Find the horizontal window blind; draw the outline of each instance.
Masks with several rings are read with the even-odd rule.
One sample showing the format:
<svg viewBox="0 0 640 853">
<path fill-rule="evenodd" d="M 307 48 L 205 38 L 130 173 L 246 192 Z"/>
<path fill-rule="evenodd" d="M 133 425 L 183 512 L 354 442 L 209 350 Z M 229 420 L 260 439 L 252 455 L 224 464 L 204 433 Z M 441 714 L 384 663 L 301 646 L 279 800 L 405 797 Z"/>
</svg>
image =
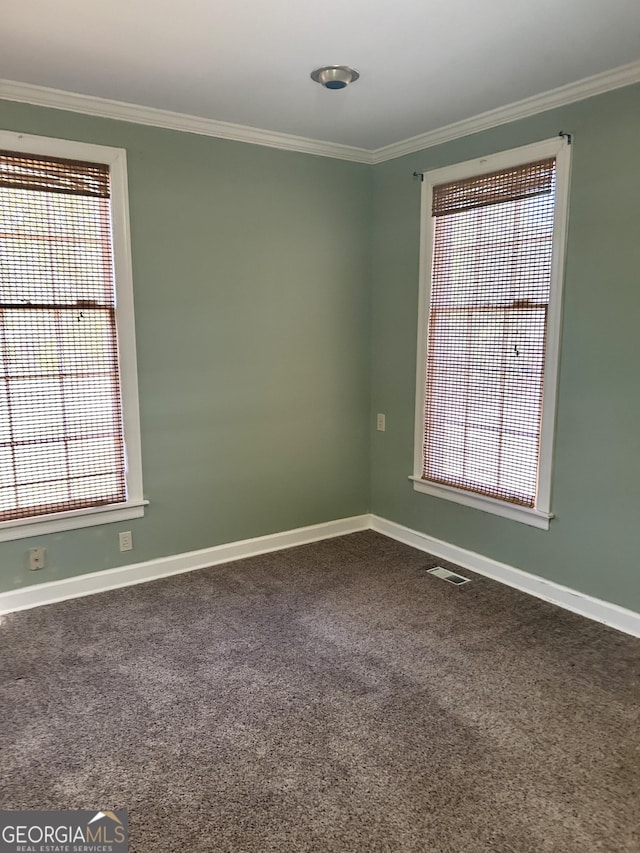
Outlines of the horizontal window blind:
<svg viewBox="0 0 640 853">
<path fill-rule="evenodd" d="M 0 522 L 126 501 L 125 461 L 117 345 L 108 166 L 0 151 Z"/>
<path fill-rule="evenodd" d="M 428 333 L 422 479 L 533 508 L 536 500 L 544 374 L 547 316 L 550 290 L 555 194 L 555 159 L 549 159 L 434 187 L 433 194 L 434 238 Z"/>
<path fill-rule="evenodd" d="M 552 190 L 555 166 L 555 159 L 546 159 L 526 165 L 436 186 L 433 192 L 432 216 L 442 216 L 494 204 L 509 202 L 549 194 Z"/>
<path fill-rule="evenodd" d="M 0 186 L 84 196 L 104 198 L 110 198 L 109 169 L 104 165 L 59 158 L 48 158 L 19 154 L 0 150 Z"/>
</svg>

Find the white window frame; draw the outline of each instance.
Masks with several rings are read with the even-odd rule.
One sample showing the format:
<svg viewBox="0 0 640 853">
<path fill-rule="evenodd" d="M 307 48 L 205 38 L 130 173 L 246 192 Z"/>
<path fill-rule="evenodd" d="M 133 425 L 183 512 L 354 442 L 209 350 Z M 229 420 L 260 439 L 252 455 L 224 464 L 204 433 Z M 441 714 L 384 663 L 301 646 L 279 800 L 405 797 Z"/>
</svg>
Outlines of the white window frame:
<svg viewBox="0 0 640 853">
<path fill-rule="evenodd" d="M 143 496 L 141 447 L 135 333 L 126 153 L 124 149 L 0 130 L 0 149 L 28 154 L 80 160 L 108 165 L 110 169 L 113 258 L 115 279 L 116 323 L 126 459 L 126 477 L 127 501 L 104 506 L 65 511 L 0 522 L 0 542 L 24 538 L 142 517 L 147 503 Z"/>
<path fill-rule="evenodd" d="M 548 529 L 553 514 L 551 510 L 552 474 L 560 346 L 563 282 L 569 195 L 571 146 L 565 136 L 551 139 L 423 173 L 421 208 L 420 275 L 418 325 L 415 431 L 413 485 L 417 491 L 498 515 L 542 529 Z M 461 489 L 430 482 L 422 478 L 422 466 L 424 431 L 425 390 L 427 376 L 428 324 L 433 256 L 435 220 L 431 213 L 433 186 L 468 178 L 551 157 L 556 158 L 556 198 L 555 202 L 550 293 L 548 315 L 537 495 L 535 508 L 524 507 Z"/>
</svg>

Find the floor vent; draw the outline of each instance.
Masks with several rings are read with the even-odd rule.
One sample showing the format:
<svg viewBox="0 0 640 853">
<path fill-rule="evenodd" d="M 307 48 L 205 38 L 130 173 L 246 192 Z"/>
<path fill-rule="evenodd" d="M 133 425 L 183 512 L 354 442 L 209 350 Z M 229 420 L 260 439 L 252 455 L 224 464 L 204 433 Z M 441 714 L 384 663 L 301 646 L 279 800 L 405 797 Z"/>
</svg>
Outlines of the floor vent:
<svg viewBox="0 0 640 853">
<path fill-rule="evenodd" d="M 462 585 L 471 581 L 471 579 L 462 576 L 442 567 L 438 566 L 428 570 L 428 572 L 439 578 L 456 585 Z"/>
</svg>

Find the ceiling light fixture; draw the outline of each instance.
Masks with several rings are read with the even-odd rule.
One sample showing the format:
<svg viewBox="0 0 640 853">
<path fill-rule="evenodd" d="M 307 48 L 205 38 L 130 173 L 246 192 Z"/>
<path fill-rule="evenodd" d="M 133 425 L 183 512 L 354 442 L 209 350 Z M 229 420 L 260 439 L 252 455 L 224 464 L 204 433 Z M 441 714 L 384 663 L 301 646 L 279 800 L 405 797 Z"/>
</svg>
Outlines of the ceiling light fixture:
<svg viewBox="0 0 640 853">
<path fill-rule="evenodd" d="M 355 69 L 342 65 L 336 65 L 334 66 L 324 66 L 313 71 L 310 76 L 316 82 L 326 88 L 335 90 L 345 88 L 348 84 L 357 80 L 360 75 Z"/>
</svg>

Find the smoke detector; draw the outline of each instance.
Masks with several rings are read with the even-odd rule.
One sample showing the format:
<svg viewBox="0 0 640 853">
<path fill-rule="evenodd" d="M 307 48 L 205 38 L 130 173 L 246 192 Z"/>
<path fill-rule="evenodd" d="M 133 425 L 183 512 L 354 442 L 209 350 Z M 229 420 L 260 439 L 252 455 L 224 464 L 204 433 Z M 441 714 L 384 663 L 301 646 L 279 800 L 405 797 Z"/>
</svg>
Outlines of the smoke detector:
<svg viewBox="0 0 640 853">
<path fill-rule="evenodd" d="M 335 65 L 333 66 L 324 66 L 313 71 L 310 76 L 316 82 L 328 89 L 342 89 L 359 78 L 359 74 L 355 69 L 342 65 Z"/>
</svg>

